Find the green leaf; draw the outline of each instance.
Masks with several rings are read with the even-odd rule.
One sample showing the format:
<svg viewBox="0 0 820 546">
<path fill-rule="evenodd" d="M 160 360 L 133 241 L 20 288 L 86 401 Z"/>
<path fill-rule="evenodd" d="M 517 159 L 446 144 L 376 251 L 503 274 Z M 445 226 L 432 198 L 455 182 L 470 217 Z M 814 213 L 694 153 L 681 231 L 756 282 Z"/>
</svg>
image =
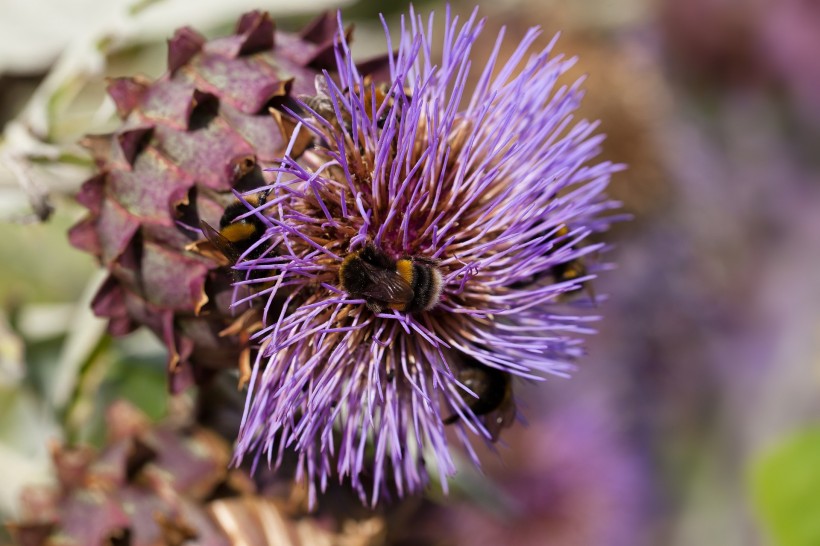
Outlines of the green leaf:
<svg viewBox="0 0 820 546">
<path fill-rule="evenodd" d="M 751 491 L 755 508 L 775 545 L 782 546 L 815 546 L 820 544 L 820 427 L 802 431 L 776 446 L 755 461 L 750 472 Z"/>
</svg>

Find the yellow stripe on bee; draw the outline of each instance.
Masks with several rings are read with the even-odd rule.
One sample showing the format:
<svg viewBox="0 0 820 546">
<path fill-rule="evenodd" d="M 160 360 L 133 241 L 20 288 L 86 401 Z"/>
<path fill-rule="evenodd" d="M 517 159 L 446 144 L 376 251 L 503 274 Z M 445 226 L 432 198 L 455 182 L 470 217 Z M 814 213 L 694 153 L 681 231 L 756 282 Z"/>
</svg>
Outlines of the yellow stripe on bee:
<svg viewBox="0 0 820 546">
<path fill-rule="evenodd" d="M 396 262 L 396 271 L 406 282 L 412 286 L 413 282 L 413 278 L 414 270 L 412 261 L 409 259 L 401 259 Z"/>
<path fill-rule="evenodd" d="M 221 229 L 220 234 L 229 241 L 233 243 L 246 240 L 252 236 L 253 236 L 257 229 L 252 223 L 238 222 L 229 225 Z"/>
</svg>

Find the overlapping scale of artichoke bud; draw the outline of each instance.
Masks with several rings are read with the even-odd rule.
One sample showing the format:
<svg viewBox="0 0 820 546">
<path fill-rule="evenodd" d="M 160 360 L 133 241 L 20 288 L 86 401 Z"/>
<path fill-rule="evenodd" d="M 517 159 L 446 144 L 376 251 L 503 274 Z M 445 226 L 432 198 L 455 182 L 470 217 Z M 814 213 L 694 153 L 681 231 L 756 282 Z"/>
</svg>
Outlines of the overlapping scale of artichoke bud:
<svg viewBox="0 0 820 546">
<path fill-rule="evenodd" d="M 305 489 L 288 480 L 277 480 L 270 483 L 254 482 L 244 470 L 227 468 L 231 449 L 226 441 L 206 428 L 179 423 L 151 424 L 145 416 L 127 403 L 119 402 L 110 407 L 107 414 L 108 435 L 106 446 L 99 452 L 86 448 L 54 447 L 53 456 L 57 479 L 56 487 L 32 486 L 23 492 L 20 520 L 8 525 L 16 544 L 23 546 L 54 546 L 123 545 L 136 546 L 197 544 L 213 546 L 278 544 L 288 546 L 359 544 L 363 546 L 384 544 L 385 518 L 377 514 L 352 514 L 339 510 L 339 517 L 310 515 L 307 510 Z"/>
<path fill-rule="evenodd" d="M 235 324 L 238 313 L 227 308 L 231 300 L 230 272 L 213 257 L 189 251 L 191 242 L 201 237 L 198 227 L 200 219 L 216 226 L 226 205 L 234 199 L 233 190 L 246 190 L 264 184 L 263 169 L 284 152 L 282 118 L 275 111 L 292 96 L 312 92 L 315 73 L 333 66 L 334 19 L 324 14 L 298 35 L 277 32 L 271 16 L 255 11 L 241 17 L 233 35 L 209 41 L 190 28 L 181 28 L 168 42 L 168 72 L 154 83 L 140 77 L 112 79 L 108 88 L 124 124 L 113 134 L 86 138 L 99 172 L 85 183 L 77 198 L 90 214 L 71 229 L 70 240 L 74 246 L 96 255 L 110 273 L 92 303 L 96 314 L 110 319 L 109 331 L 118 336 L 146 324 L 169 348 L 170 389 L 176 392 L 195 381 L 200 382 L 220 368 L 235 367 L 243 347 L 242 324 Z"/>
</svg>

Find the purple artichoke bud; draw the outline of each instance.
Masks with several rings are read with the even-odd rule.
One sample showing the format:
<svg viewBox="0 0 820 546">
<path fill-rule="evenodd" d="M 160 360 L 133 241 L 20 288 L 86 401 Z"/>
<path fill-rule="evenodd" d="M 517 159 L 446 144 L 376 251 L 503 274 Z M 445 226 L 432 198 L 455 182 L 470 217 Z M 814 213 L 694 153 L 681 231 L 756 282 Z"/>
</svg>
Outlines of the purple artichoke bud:
<svg viewBox="0 0 820 546">
<path fill-rule="evenodd" d="M 230 449 L 226 442 L 205 429 L 164 425 L 152 428 L 146 417 L 126 403 L 116 403 L 107 413 L 108 434 L 107 445 L 99 454 L 88 448 L 54 447 L 53 455 L 58 485 L 56 489 L 33 487 L 24 492 L 22 520 L 10 528 L 20 544 L 32 545 L 59 544 L 183 544 L 179 537 L 198 538 L 202 544 L 218 545 L 227 544 L 218 527 L 208 516 L 203 503 L 221 486 L 238 481 L 230 477 L 240 472 L 226 469 Z"/>
<path fill-rule="evenodd" d="M 389 80 L 368 79 L 352 60 L 340 18 L 335 54 L 337 78 L 325 73 L 316 80 L 316 89 L 289 112 L 295 122 L 288 148 L 255 211 L 266 224 L 264 243 L 272 252 L 240 261 L 237 266 L 253 289 L 235 302 L 261 301 L 266 308 L 263 327 L 253 336 L 259 346 L 235 458 L 276 463 L 287 446 L 301 453 L 299 476 L 309 482 L 312 499 L 332 475 L 349 479 L 364 501 L 375 503 L 385 491 L 400 496 L 424 487 L 431 467 L 446 490 L 446 477 L 457 470 L 449 445 L 460 444 L 478 465 L 471 435 L 492 443 L 516 418 L 514 387 L 519 380 L 567 375 L 582 352 L 580 335 L 589 333 L 590 309 L 597 301 L 589 283 L 596 273 L 593 256 L 602 246 L 587 242 L 590 234 L 604 231 L 614 217 L 607 214 L 618 206 L 602 193 L 620 165 L 593 162 L 604 136 L 595 134 L 597 124 L 572 118 L 581 98 L 580 81 L 565 87 L 558 79 L 575 61 L 551 54 L 554 42 L 541 51 L 530 51 L 539 30 L 530 29 L 508 60 L 498 58 L 502 35 L 489 59 L 473 59 L 470 53 L 484 26 L 475 13 L 462 23 L 446 12 L 441 62 L 433 61 L 433 23 L 411 12 L 397 39 L 387 35 L 390 64 Z M 480 74 L 474 91 L 464 87 L 473 67 Z M 299 145 L 306 133 L 312 146 Z"/>
<path fill-rule="evenodd" d="M 171 389 L 175 392 L 221 368 L 235 367 L 243 347 L 245 323 L 234 324 L 241 313 L 230 310 L 231 277 L 221 263 L 205 253 L 190 251 L 192 241 L 202 238 L 199 221 L 218 226 L 225 207 L 235 200 L 232 189 L 246 190 L 266 183 L 261 170 L 284 153 L 285 144 L 277 120 L 268 110 L 281 107 L 291 94 L 310 92 L 316 71 L 331 67 L 335 23 L 324 15 L 297 36 L 275 31 L 274 23 L 269 15 L 254 11 L 241 17 L 234 35 L 208 41 L 190 28 L 181 28 L 168 43 L 168 72 L 155 83 L 139 78 L 112 79 L 108 88 L 124 124 L 113 134 L 85 139 L 100 171 L 83 185 L 77 199 L 90 210 L 88 216 L 70 230 L 71 244 L 98 257 L 110 274 L 92 303 L 96 314 L 110 318 L 109 331 L 122 335 L 141 325 L 149 326 L 168 346 Z"/>
<path fill-rule="evenodd" d="M 274 491 L 269 486 L 262 497 L 246 471 L 228 468 L 231 447 L 216 434 L 202 427 L 169 423 L 151 425 L 145 416 L 121 401 L 108 409 L 108 436 L 105 447 L 98 454 L 90 449 L 54 447 L 54 460 L 58 481 L 57 488 L 29 487 L 23 494 L 21 520 L 8 526 L 16 543 L 22 546 L 55 546 L 123 545 L 138 546 L 200 544 L 210 546 L 228 546 L 232 544 L 302 546 L 317 544 L 381 544 L 385 529 L 384 516 L 377 514 L 355 515 L 339 510 L 337 514 L 324 514 L 321 519 L 306 513 L 303 488 L 294 487 L 292 481 L 282 481 Z"/>
</svg>

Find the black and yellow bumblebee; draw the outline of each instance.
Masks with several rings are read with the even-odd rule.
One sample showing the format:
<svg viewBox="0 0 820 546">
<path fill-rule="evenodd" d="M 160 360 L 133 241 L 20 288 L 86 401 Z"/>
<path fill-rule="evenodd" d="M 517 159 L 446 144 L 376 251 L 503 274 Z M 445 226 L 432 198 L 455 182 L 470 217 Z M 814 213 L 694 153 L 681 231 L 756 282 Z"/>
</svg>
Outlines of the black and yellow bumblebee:
<svg viewBox="0 0 820 546">
<path fill-rule="evenodd" d="M 395 260 L 382 250 L 370 243 L 360 250 L 352 252 L 345 257 L 339 269 L 339 278 L 341 286 L 351 297 L 364 299 L 368 308 L 377 314 L 388 308 L 409 313 L 430 310 L 438 304 L 442 290 L 443 281 L 441 272 L 436 261 L 416 256 L 407 256 Z"/>
<path fill-rule="evenodd" d="M 266 254 L 268 247 L 264 245 L 259 245 L 250 250 L 264 235 L 267 227 L 265 223 L 256 213 L 248 214 L 250 212 L 249 205 L 254 208 L 264 206 L 269 192 L 264 191 L 245 197 L 247 203 L 237 200 L 226 207 L 220 219 L 218 230 L 203 220 L 199 223 L 205 237 L 217 250 L 223 254 L 232 267 L 244 255 L 245 259 L 253 259 L 258 258 Z"/>
<path fill-rule="evenodd" d="M 461 389 L 460 394 L 467 408 L 480 418 L 490 435 L 492 442 L 496 441 L 501 431 L 514 423 L 517 411 L 513 396 L 512 375 L 497 368 L 485 365 L 471 357 L 465 357 L 460 363 L 455 377 L 477 397 Z M 444 424 L 454 424 L 459 418 L 459 414 L 454 414 L 444 420 Z"/>
<path fill-rule="evenodd" d="M 554 265 L 546 272 L 555 283 L 571 281 L 577 279 L 587 276 L 588 272 L 584 258 L 577 257 L 570 260 Z M 595 302 L 595 293 L 589 280 L 581 283 L 576 287 L 566 292 L 567 295 L 573 295 L 583 291 L 587 294 L 592 302 Z M 510 285 L 511 288 L 523 288 L 538 282 L 541 275 L 536 275 L 522 281 L 518 281 Z M 566 224 L 562 224 L 556 231 L 552 239 L 566 238 L 570 233 L 570 229 Z M 568 243 L 558 243 L 552 252 L 559 250 L 566 247 Z"/>
<path fill-rule="evenodd" d="M 577 257 L 568 261 L 557 264 L 549 270 L 555 282 L 563 282 L 570 281 L 587 276 L 588 272 L 584 258 Z M 567 294 L 576 294 L 584 290 L 594 304 L 595 300 L 595 295 L 591 282 L 587 281 L 581 283 L 575 288 L 567 292 Z M 563 223 L 555 234 L 555 238 L 568 236 L 570 232 L 569 227 Z M 563 244 L 557 248 L 563 248 Z"/>
</svg>

